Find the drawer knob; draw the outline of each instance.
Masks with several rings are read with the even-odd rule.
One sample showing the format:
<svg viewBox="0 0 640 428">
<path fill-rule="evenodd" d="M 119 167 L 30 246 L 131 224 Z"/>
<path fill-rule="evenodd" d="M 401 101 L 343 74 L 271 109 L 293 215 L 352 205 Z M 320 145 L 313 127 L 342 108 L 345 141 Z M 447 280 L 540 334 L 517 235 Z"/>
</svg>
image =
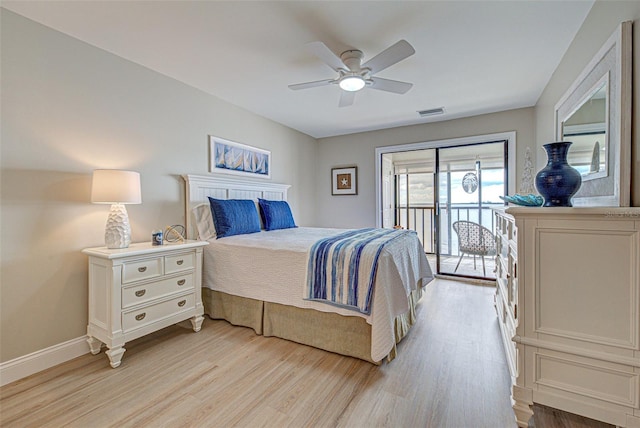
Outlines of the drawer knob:
<svg viewBox="0 0 640 428">
<path fill-rule="evenodd" d="M 141 273 L 146 271 L 147 267 L 145 266 L 141 267 L 139 267 L 138 269 L 139 273 L 140 271 Z"/>
<path fill-rule="evenodd" d="M 179 260 L 175 263 L 177 263 L 177 265 L 181 265 L 185 262 L 183 260 Z"/>
<path fill-rule="evenodd" d="M 135 296 L 137 297 L 141 297 L 145 295 L 146 291 L 146 289 L 141 289 L 143 290 L 139 290 L 135 292 Z"/>
<path fill-rule="evenodd" d="M 146 315 L 146 313 L 143 313 L 136 315 L 135 318 L 137 321 L 140 321 L 144 319 Z"/>
<path fill-rule="evenodd" d="M 178 302 L 178 306 L 181 307 L 182 307 L 186 304 L 186 300 L 180 300 L 182 301 Z"/>
<path fill-rule="evenodd" d="M 177 285 L 181 286 L 185 284 L 186 280 L 184 279 L 180 279 L 182 280 L 177 281 Z"/>
</svg>

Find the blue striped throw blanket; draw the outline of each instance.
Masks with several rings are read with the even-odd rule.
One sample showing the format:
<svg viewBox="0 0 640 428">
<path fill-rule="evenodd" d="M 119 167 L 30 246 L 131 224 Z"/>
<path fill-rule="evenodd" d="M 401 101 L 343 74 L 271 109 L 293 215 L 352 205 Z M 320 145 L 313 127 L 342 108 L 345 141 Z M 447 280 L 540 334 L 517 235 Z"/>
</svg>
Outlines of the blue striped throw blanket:
<svg viewBox="0 0 640 428">
<path fill-rule="evenodd" d="M 318 300 L 370 315 L 371 310 L 375 279 L 380 253 L 386 244 L 413 231 L 382 229 L 360 229 L 348 231 L 328 238 L 320 239 L 311 247 L 308 261 L 307 280 L 304 296 L 305 300 Z"/>
</svg>

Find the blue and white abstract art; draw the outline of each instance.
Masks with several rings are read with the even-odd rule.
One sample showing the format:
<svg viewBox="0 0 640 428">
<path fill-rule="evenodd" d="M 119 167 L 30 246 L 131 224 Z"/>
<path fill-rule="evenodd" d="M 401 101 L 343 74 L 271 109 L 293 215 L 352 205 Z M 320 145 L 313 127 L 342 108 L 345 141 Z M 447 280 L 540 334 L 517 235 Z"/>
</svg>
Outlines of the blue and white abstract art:
<svg viewBox="0 0 640 428">
<path fill-rule="evenodd" d="M 210 136 L 210 166 L 211 172 L 219 172 L 233 174 L 247 175 L 264 178 L 271 178 L 271 154 L 269 151 L 234 142 L 216 137 Z"/>
</svg>

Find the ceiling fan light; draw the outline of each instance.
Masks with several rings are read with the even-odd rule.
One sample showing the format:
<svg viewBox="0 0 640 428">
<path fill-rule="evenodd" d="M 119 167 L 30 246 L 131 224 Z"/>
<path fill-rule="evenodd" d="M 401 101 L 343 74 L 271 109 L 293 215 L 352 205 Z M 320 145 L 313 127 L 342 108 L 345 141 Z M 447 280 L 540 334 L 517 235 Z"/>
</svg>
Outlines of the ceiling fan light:
<svg viewBox="0 0 640 428">
<path fill-rule="evenodd" d="M 348 76 L 341 79 L 339 83 L 340 88 L 346 91 L 354 92 L 360 90 L 365 87 L 365 82 L 363 78 L 359 76 Z"/>
</svg>

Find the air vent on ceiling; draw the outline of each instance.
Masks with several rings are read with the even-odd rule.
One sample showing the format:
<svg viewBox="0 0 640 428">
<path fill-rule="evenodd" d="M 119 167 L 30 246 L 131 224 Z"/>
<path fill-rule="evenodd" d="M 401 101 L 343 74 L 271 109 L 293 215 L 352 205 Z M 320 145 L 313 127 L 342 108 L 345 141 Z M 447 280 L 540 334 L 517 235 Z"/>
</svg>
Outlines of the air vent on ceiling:
<svg viewBox="0 0 640 428">
<path fill-rule="evenodd" d="M 441 108 L 437 108 L 419 111 L 417 113 L 422 117 L 432 116 L 435 115 L 444 114 L 444 107 L 439 107 Z"/>
</svg>

